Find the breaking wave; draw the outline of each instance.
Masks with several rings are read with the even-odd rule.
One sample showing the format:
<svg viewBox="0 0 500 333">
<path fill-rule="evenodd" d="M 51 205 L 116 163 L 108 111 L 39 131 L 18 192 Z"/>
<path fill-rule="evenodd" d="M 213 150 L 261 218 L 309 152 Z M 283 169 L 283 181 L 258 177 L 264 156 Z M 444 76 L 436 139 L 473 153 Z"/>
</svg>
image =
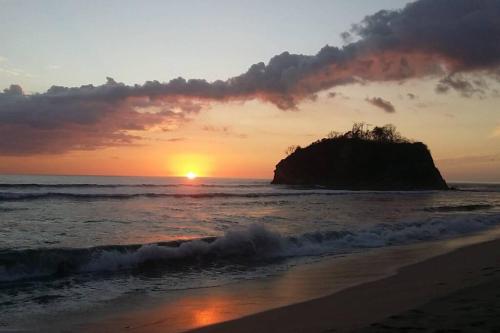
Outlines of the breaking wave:
<svg viewBox="0 0 500 333">
<path fill-rule="evenodd" d="M 286 236 L 267 229 L 261 225 L 253 224 L 244 229 L 230 230 L 224 236 L 185 241 L 178 241 L 149 244 L 104 246 L 81 249 L 63 248 L 45 249 L 9 250 L 0 251 L 0 283 L 5 283 L 28 279 L 60 277 L 84 273 L 125 272 L 129 270 L 142 271 L 152 267 L 166 269 L 172 269 L 213 264 L 224 265 L 233 263 L 238 264 L 253 264 L 272 259 L 282 259 L 290 257 L 323 255 L 347 252 L 357 249 L 407 244 L 422 241 L 445 238 L 480 231 L 498 224 L 500 220 L 500 214 L 494 215 L 480 215 L 440 218 L 432 218 L 422 221 L 393 224 L 380 224 L 363 230 L 345 230 L 308 233 L 297 236 Z"/>
</svg>

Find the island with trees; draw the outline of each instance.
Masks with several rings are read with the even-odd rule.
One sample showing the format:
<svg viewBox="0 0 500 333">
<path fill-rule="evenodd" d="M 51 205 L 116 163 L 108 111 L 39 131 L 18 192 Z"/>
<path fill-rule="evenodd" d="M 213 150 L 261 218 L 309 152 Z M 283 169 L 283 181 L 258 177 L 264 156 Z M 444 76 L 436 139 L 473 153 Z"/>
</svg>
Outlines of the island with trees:
<svg viewBox="0 0 500 333">
<path fill-rule="evenodd" d="M 317 185 L 335 189 L 358 190 L 445 190 L 449 188 L 434 164 L 430 151 L 424 143 L 410 141 L 399 134 L 393 125 L 377 126 L 371 128 L 363 123 L 355 123 L 350 131 L 343 133 L 331 132 L 328 137 L 317 141 L 304 148 L 297 146 L 292 146 L 287 149 L 287 156 L 276 165 L 272 184 L 303 185 L 312 186 Z"/>
</svg>

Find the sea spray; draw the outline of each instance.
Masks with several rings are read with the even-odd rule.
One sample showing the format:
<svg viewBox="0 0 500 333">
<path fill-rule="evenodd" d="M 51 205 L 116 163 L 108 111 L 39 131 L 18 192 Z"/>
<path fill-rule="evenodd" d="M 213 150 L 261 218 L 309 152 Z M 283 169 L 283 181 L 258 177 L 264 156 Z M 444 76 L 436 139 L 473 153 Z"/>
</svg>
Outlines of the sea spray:
<svg viewBox="0 0 500 333">
<path fill-rule="evenodd" d="M 0 282 L 7 282 L 51 276 L 55 278 L 72 274 L 110 272 L 122 272 L 128 270 L 146 271 L 150 268 L 181 269 L 191 266 L 201 266 L 213 264 L 256 264 L 262 261 L 273 259 L 343 253 L 358 249 L 408 244 L 451 237 L 481 231 L 500 223 L 500 214 L 489 214 L 435 217 L 425 220 L 392 224 L 382 223 L 366 229 L 331 231 L 319 231 L 293 236 L 285 236 L 256 223 L 244 228 L 229 229 L 222 237 L 138 245 L 117 245 L 80 249 L 58 249 L 12 250 L 0 251 Z"/>
</svg>

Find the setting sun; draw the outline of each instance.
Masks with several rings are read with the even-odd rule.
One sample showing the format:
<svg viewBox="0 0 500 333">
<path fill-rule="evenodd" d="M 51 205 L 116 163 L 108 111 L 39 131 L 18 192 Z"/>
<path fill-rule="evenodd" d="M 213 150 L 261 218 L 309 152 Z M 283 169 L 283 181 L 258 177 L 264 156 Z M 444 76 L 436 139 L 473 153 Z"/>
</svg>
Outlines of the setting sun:
<svg viewBox="0 0 500 333">
<path fill-rule="evenodd" d="M 207 177 L 211 175 L 214 168 L 214 164 L 213 157 L 203 153 L 173 153 L 167 157 L 166 163 L 166 173 L 173 176 L 180 177 L 184 177 L 191 179 L 202 177 Z"/>
<path fill-rule="evenodd" d="M 193 172 L 188 172 L 186 175 L 187 178 L 192 180 L 193 179 L 194 179 L 198 176 Z"/>
</svg>

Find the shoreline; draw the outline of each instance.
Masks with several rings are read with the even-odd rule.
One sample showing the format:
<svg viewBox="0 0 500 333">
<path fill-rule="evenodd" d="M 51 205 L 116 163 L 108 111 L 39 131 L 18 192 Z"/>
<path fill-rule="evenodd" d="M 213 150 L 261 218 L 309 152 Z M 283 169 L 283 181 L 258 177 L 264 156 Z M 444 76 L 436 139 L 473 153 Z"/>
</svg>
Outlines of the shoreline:
<svg viewBox="0 0 500 333">
<path fill-rule="evenodd" d="M 500 286 L 500 238 L 463 247 L 399 269 L 397 274 L 378 280 L 348 288 L 328 296 L 263 312 L 234 320 L 188 331 L 193 333 L 228 332 L 340 332 L 361 330 L 365 332 L 395 328 L 389 324 L 406 317 L 404 324 L 416 322 L 416 315 L 423 321 L 429 323 L 422 310 L 415 310 L 422 307 L 425 309 L 442 303 L 446 296 L 456 303 L 469 301 L 460 296 L 464 294 L 477 303 L 486 302 L 481 298 L 491 285 Z M 491 325 L 496 323 L 480 322 L 471 317 L 471 324 Z M 500 295 L 495 299 L 490 308 L 500 306 Z M 437 320 L 426 329 L 437 329 L 441 324 Z M 459 314 L 450 313 L 450 317 L 455 315 L 458 319 Z M 471 310 L 474 305 L 463 308 Z M 451 312 L 455 309 L 447 309 Z M 442 313 L 439 318 L 443 318 Z"/>
<path fill-rule="evenodd" d="M 325 259 L 319 262 L 295 266 L 277 275 L 258 279 L 239 281 L 220 286 L 190 290 L 178 290 L 158 298 L 152 298 L 145 295 L 133 295 L 111 302 L 102 307 L 70 314 L 63 314 L 26 325 L 30 327 L 38 327 L 37 331 L 58 332 L 105 332 L 118 331 L 148 333 L 186 332 L 194 329 L 195 332 L 244 331 L 246 326 L 253 328 L 247 331 L 263 330 L 261 317 L 265 318 L 267 328 L 269 319 L 278 325 L 271 330 L 283 331 L 279 313 L 306 304 L 314 309 L 316 303 L 324 308 L 323 300 L 337 297 L 348 291 L 362 289 L 367 285 L 393 278 L 409 268 L 434 258 L 445 257 L 452 251 L 474 244 L 481 243 L 500 238 L 500 227 L 484 233 L 453 239 L 374 249 L 365 252 Z M 302 310 L 293 317 L 302 322 L 310 324 L 316 319 L 309 318 L 309 313 Z M 360 294 L 353 298 L 364 302 Z M 313 332 L 316 326 L 303 328 Z M 407 302 L 409 307 L 414 303 Z"/>
</svg>

